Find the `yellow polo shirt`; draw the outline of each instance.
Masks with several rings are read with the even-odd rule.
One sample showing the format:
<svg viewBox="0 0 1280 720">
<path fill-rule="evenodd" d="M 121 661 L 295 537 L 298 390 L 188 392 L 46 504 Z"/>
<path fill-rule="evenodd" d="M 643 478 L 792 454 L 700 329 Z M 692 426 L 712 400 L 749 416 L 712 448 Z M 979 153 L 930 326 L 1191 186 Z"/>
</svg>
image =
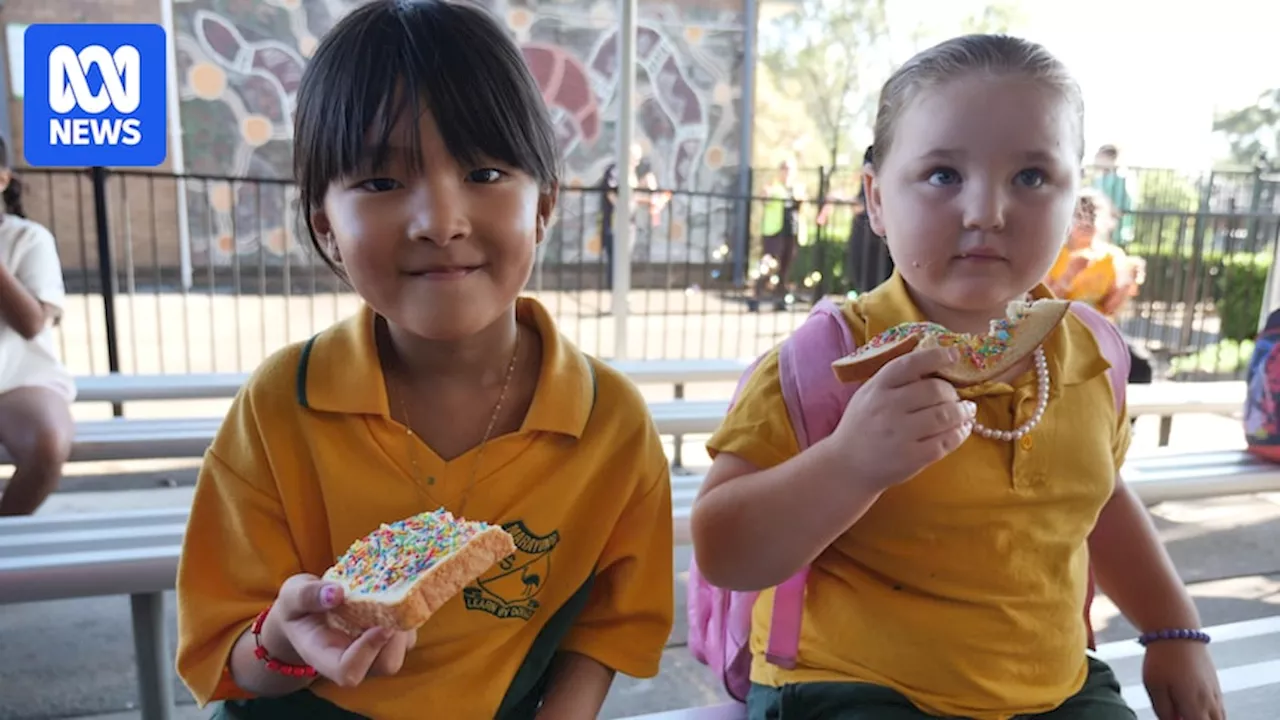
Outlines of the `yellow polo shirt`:
<svg viewBox="0 0 1280 720">
<path fill-rule="evenodd" d="M 518 550 L 442 607 L 420 631 L 398 676 L 370 678 L 356 688 L 343 688 L 322 679 L 311 686 L 312 692 L 352 712 L 381 719 L 420 718 L 427 707 L 454 717 L 492 717 L 530 695 L 556 650 L 578 652 L 624 674 L 654 676 L 673 621 L 673 534 L 668 461 L 640 394 L 626 378 L 570 345 L 538 302 L 522 298 L 517 303 L 518 320 L 541 334 L 542 373 L 522 429 L 488 442 L 466 517 L 502 525 L 513 534 Z M 268 359 L 242 390 L 206 456 L 196 490 L 178 574 L 178 672 L 201 705 L 218 698 L 244 697 L 225 670 L 231 648 L 288 577 L 302 571 L 320 576 L 352 542 L 380 525 L 444 505 L 453 510 L 472 475 L 475 449 L 447 463 L 422 445 L 415 449 L 419 472 L 415 473 L 404 426 L 391 418 L 375 343 L 373 313 L 367 307 L 353 317 Z"/>
<path fill-rule="evenodd" d="M 1084 605 L 1088 574 L 1087 537 L 1114 488 L 1115 476 L 1129 444 L 1129 423 L 1116 413 L 1105 361 L 1088 327 L 1071 314 L 1044 344 L 1052 384 L 1048 409 L 1038 426 L 1018 443 L 998 442 L 973 435 L 950 456 L 888 491 L 814 562 L 807 585 L 797 667 L 787 671 L 764 661 L 773 591 L 762 592 L 753 610 L 753 682 L 773 686 L 812 681 L 863 681 L 893 688 L 928 713 L 993 720 L 1049 711 L 1080 689 L 1086 676 Z M 748 380 L 734 409 L 708 444 L 711 453 L 734 453 L 765 469 L 799 453 L 781 393 L 778 359 L 774 351 Z M 858 343 L 898 323 L 924 319 L 911 302 L 901 277 L 895 273 L 889 281 L 845 306 L 844 315 Z M 978 404 L 978 420 L 988 427 L 1012 428 L 1027 420 L 1037 405 L 1035 372 L 1028 372 L 1011 384 L 991 382 L 960 392 Z"/>
</svg>

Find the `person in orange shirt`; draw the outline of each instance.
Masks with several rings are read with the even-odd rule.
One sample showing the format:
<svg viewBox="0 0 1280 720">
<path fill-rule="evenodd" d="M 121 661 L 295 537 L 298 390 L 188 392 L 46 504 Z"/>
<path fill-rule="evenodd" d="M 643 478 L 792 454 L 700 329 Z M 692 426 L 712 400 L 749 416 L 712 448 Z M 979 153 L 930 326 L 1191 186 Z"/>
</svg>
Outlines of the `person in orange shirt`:
<svg viewBox="0 0 1280 720">
<path fill-rule="evenodd" d="M 374 0 L 345 15 L 319 44 L 297 93 L 294 158 L 303 217 L 314 248 L 364 301 L 355 315 L 268 358 L 243 388 L 208 451 L 198 480 L 177 575 L 178 673 L 201 706 L 222 699 L 215 717 L 410 720 L 421 718 L 595 718 L 616 673 L 655 676 L 673 621 L 673 537 L 669 464 L 641 394 L 624 376 L 572 346 L 538 302 L 521 296 L 554 210 L 560 178 L 555 133 L 539 89 L 505 28 L 480 7 L 437 0 Z M 345 602 L 343 586 L 319 579 L 352 542 L 386 524 L 438 508 L 507 529 L 517 548 L 450 599 L 415 633 L 370 629 L 354 638 L 327 627 L 325 613 Z"/>
<path fill-rule="evenodd" d="M 1068 237 L 1045 279 L 1045 284 L 1058 297 L 1088 303 L 1112 320 L 1130 299 L 1137 295 L 1145 278 L 1145 260 L 1130 256 L 1108 240 L 1116 221 L 1114 209 L 1106 196 L 1096 189 L 1084 188 L 1079 193 Z M 1153 381 L 1153 370 L 1149 354 L 1127 341 L 1131 358 L 1129 383 L 1147 384 Z"/>
</svg>

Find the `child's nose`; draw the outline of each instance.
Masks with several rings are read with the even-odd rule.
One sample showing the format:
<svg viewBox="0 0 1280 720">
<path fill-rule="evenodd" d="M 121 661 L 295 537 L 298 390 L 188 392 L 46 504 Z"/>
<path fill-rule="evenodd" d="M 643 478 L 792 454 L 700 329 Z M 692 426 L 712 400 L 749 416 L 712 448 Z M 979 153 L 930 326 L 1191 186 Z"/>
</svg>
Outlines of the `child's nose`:
<svg viewBox="0 0 1280 720">
<path fill-rule="evenodd" d="M 964 226 L 966 230 L 997 231 L 1004 228 L 1007 199 L 1001 185 L 970 182 L 967 186 L 967 191 L 964 198 Z"/>
<path fill-rule="evenodd" d="M 470 233 L 462 187 L 446 178 L 431 180 L 424 179 L 412 196 L 411 220 L 408 230 L 410 239 L 431 242 L 441 245 L 464 238 Z"/>
</svg>

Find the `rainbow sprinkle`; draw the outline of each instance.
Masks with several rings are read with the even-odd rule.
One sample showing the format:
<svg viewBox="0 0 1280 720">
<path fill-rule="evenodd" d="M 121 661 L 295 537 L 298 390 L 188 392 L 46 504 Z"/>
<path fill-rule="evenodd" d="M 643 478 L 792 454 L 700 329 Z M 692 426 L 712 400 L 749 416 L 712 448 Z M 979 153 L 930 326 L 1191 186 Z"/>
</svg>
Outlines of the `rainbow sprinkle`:
<svg viewBox="0 0 1280 720">
<path fill-rule="evenodd" d="M 855 351 L 853 357 L 917 334 L 932 336 L 940 346 L 956 347 L 963 359 L 977 369 L 984 369 L 1007 349 L 1015 324 L 1029 313 L 1030 305 L 1021 305 L 1010 312 L 1010 317 L 992 320 L 988 334 L 976 335 L 955 333 L 936 323 L 926 322 L 903 323 L 890 328 L 876 336 Z"/>
<path fill-rule="evenodd" d="M 377 593 L 389 591 L 415 578 L 458 550 L 475 537 L 493 526 L 485 522 L 456 519 L 449 511 L 442 508 L 385 525 L 352 544 L 326 576 L 342 581 L 350 591 L 358 593 Z"/>
</svg>

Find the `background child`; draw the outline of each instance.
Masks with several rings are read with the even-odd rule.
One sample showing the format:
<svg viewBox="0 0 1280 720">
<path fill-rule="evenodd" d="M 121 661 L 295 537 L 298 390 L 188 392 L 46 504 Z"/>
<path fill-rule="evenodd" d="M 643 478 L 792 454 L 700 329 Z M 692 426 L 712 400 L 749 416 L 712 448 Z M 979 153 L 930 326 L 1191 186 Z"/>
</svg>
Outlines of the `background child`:
<svg viewBox="0 0 1280 720">
<path fill-rule="evenodd" d="M 537 86 L 507 32 L 482 10 L 451 2 L 378 0 L 352 10 L 320 43 L 297 92 L 295 169 L 312 242 L 367 304 L 357 315 L 268 359 L 241 392 L 205 459 L 192 509 L 178 576 L 179 673 L 201 704 L 223 697 L 222 716 L 288 718 L 500 717 L 595 718 L 615 672 L 654 676 L 672 621 L 672 521 L 668 463 L 639 393 L 623 377 L 566 342 L 539 303 L 519 297 L 554 209 L 558 181 L 555 136 Z M 442 506 L 465 518 L 502 525 L 513 535 L 518 551 L 489 570 L 414 633 L 365 632 L 354 640 L 325 627 L 324 612 L 344 602 L 341 588 L 317 579 L 352 542 L 380 525 Z M 318 678 L 274 672 L 254 652 L 259 642 L 271 659 L 316 670 Z M 260 634 L 251 625 L 266 612 Z"/>
<path fill-rule="evenodd" d="M 1097 190 L 1084 188 L 1080 192 L 1068 237 L 1045 279 L 1046 284 L 1057 296 L 1088 303 L 1108 317 L 1114 317 L 1129 299 L 1137 294 L 1143 279 L 1144 264 L 1140 258 L 1131 258 L 1121 249 L 1107 239 L 1115 219 L 1109 201 Z"/>
<path fill-rule="evenodd" d="M 735 406 L 708 446 L 716 457 L 691 517 L 697 564 L 707 581 L 735 590 L 762 590 L 753 612 L 750 717 L 889 719 L 947 716 L 999 720 L 1015 717 L 1103 720 L 1133 717 L 1107 664 L 1086 655 L 1084 605 L 1091 561 L 1100 586 L 1143 633 L 1199 627 L 1199 618 L 1140 502 L 1117 475 L 1130 440 L 1129 422 L 1117 413 L 1105 362 L 1085 322 L 1071 314 L 1035 354 L 997 380 L 960 390 L 933 376 L 948 360 L 948 349 L 909 354 L 890 363 L 853 395 L 834 431 L 801 453 L 781 393 L 777 351 L 770 352 L 742 388 Z M 873 168 L 866 174 L 868 210 L 875 231 L 887 239 L 897 269 L 889 281 L 844 307 L 844 318 L 858 343 L 900 322 L 930 320 L 960 332 L 984 333 L 1012 300 L 1049 295 L 1040 281 L 1058 253 L 1073 213 L 1083 150 L 1081 93 L 1062 65 L 1038 45 L 1005 36 L 965 36 L 924 51 L 895 72 L 882 89 L 875 129 Z M 1158 640 L 1151 636 L 1143 675 L 1161 720 L 1222 718 L 1221 697 L 1204 639 Z M 775 587 L 809 563 L 796 667 L 772 665 L 763 654 Z"/>
<path fill-rule="evenodd" d="M 21 182 L 11 174 L 7 144 L 0 138 L 0 188 L 3 192 L 4 214 L 0 216 L 0 443 L 14 460 L 15 470 L 0 497 L 0 516 L 33 514 L 58 484 L 74 437 L 74 424 L 69 408 L 76 394 L 73 378 L 61 363 L 56 352 L 52 328 L 60 318 L 65 298 L 63 277 L 55 239 L 46 227 L 25 218 L 21 200 Z"/>
<path fill-rule="evenodd" d="M 1088 303 L 1112 321 L 1129 299 L 1137 295 L 1145 278 L 1145 261 L 1141 258 L 1132 258 L 1108 239 L 1115 222 L 1115 214 L 1109 201 L 1100 191 L 1090 188 L 1080 190 L 1069 234 L 1045 280 L 1045 284 L 1059 297 Z M 1130 357 L 1129 383 L 1150 383 L 1153 379 L 1153 370 L 1149 354 L 1128 342 Z"/>
</svg>

